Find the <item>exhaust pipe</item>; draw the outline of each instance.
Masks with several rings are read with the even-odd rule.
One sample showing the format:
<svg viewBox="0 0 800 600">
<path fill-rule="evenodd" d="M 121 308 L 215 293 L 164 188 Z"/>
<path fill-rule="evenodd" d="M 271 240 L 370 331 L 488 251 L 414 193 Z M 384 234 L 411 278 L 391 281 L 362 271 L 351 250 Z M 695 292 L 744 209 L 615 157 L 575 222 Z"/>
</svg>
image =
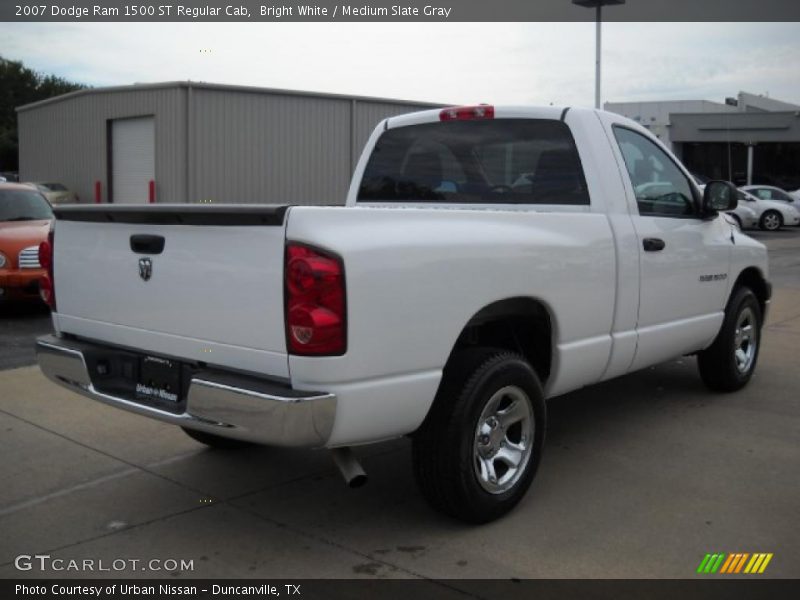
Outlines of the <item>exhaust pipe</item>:
<svg viewBox="0 0 800 600">
<path fill-rule="evenodd" d="M 350 447 L 340 447 L 331 449 L 331 454 L 334 461 L 349 488 L 357 488 L 363 486 L 367 481 L 367 476 Z"/>
</svg>

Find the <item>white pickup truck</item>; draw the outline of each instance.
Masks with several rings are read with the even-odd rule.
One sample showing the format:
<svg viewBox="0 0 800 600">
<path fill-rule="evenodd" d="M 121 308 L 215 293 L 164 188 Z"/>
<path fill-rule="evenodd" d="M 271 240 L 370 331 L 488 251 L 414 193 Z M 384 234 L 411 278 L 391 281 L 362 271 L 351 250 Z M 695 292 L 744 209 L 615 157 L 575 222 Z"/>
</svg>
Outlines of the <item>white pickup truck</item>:
<svg viewBox="0 0 800 600">
<path fill-rule="evenodd" d="M 388 118 L 375 129 L 356 168 L 345 207 L 240 205 L 58 206 L 54 230 L 39 252 L 49 272 L 41 291 L 52 307 L 55 334 L 37 340 L 40 368 L 52 381 L 101 402 L 183 427 L 190 436 L 212 446 L 255 443 L 328 448 L 352 485 L 365 479 L 349 447 L 404 436 L 412 437 L 414 470 L 422 492 L 435 508 L 469 522 L 487 522 L 509 511 L 527 491 L 541 458 L 546 426 L 546 399 L 683 355 L 697 354 L 701 378 L 713 390 L 734 391 L 748 383 L 757 362 L 762 324 L 770 298 L 766 250 L 717 213 L 736 207 L 735 187 L 723 181 L 709 182 L 702 195 L 681 163 L 644 128 L 615 114 L 585 109 L 491 107 L 482 105 L 428 111 Z"/>
</svg>

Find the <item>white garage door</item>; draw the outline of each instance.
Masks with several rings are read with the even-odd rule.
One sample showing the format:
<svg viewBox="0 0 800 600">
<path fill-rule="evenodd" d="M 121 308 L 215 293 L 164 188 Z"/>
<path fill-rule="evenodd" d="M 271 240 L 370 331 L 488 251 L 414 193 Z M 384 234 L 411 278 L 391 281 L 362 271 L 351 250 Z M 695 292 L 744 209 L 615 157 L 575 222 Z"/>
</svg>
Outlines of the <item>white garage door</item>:
<svg viewBox="0 0 800 600">
<path fill-rule="evenodd" d="M 153 116 L 143 118 L 121 119 L 112 121 L 112 176 L 113 194 L 112 199 L 114 203 L 147 203 L 149 199 L 149 182 L 155 179 L 155 128 Z"/>
</svg>

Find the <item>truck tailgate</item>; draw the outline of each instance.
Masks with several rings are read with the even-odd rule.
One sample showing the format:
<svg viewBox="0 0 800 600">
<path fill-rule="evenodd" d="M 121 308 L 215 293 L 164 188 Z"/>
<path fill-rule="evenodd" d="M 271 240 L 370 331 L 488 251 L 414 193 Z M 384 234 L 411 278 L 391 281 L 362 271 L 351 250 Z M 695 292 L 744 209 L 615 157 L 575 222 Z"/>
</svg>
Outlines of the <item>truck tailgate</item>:
<svg viewBox="0 0 800 600">
<path fill-rule="evenodd" d="M 221 206 L 163 205 L 139 207 L 121 206 L 62 207 L 56 210 L 54 269 L 57 310 L 53 318 L 58 331 L 153 353 L 288 378 L 283 315 L 284 206 Z"/>
</svg>

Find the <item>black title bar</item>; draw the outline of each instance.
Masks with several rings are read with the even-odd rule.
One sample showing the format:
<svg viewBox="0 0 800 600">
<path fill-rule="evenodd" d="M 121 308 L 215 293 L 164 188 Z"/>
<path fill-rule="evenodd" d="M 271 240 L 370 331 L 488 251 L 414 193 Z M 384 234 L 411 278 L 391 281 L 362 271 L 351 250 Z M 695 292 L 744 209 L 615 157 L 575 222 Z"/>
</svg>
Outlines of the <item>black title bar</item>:
<svg viewBox="0 0 800 600">
<path fill-rule="evenodd" d="M 46 1 L 4 0 L 0 5 L 0 22 L 219 22 L 410 22 L 575 22 L 596 20 L 594 0 L 575 3 L 569 0 L 378 0 L 345 2 L 334 0 L 319 0 L 308 2 L 269 0 L 208 0 L 176 2 L 169 0 L 54 0 Z M 601 0 L 607 5 L 602 7 L 602 20 L 625 22 L 775 22 L 800 21 L 800 2 L 793 0 L 626 0 L 620 5 L 618 0 Z"/>
</svg>

